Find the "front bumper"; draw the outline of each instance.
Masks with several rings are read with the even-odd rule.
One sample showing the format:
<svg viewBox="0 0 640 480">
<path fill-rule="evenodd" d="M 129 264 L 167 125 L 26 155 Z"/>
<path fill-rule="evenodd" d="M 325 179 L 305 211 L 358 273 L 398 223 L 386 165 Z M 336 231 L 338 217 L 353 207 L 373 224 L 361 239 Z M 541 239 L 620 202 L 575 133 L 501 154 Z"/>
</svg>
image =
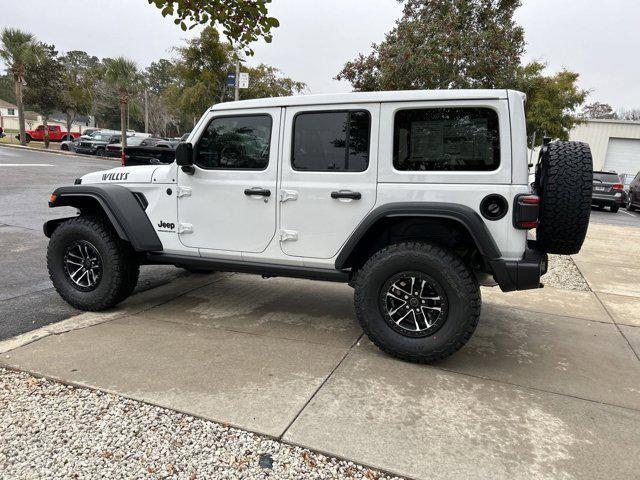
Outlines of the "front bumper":
<svg viewBox="0 0 640 480">
<path fill-rule="evenodd" d="M 518 261 L 501 259 L 489 261 L 492 269 L 494 278 L 503 292 L 541 288 L 540 278 L 547 272 L 548 262 L 548 255 L 533 249 L 527 248 L 522 259 Z"/>
<path fill-rule="evenodd" d="M 76 147 L 75 152 L 83 154 L 95 154 L 97 149 L 96 148 Z"/>
</svg>

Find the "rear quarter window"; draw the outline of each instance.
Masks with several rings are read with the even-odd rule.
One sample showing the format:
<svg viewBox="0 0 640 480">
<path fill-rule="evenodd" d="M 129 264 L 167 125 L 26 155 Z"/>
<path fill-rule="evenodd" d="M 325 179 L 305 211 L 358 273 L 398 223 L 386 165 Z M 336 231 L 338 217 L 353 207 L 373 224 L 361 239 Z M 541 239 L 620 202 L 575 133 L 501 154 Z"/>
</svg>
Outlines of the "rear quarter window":
<svg viewBox="0 0 640 480">
<path fill-rule="evenodd" d="M 402 171 L 493 171 L 500 167 L 500 143 L 498 114 L 494 109 L 480 107 L 460 108 L 427 108 L 400 110 L 394 115 L 394 140 L 393 161 L 394 169 Z"/>
</svg>

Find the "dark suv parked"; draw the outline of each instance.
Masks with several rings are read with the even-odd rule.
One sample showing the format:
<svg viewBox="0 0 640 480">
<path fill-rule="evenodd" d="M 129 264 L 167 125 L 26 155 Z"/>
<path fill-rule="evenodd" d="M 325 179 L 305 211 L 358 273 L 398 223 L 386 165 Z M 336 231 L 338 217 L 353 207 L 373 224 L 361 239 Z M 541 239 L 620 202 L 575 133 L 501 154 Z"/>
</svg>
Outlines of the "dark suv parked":
<svg viewBox="0 0 640 480">
<path fill-rule="evenodd" d="M 120 142 L 121 136 L 108 133 L 103 133 L 99 132 L 94 134 L 91 138 L 77 142 L 75 150 L 78 153 L 89 154 L 101 156 L 105 155 L 106 145 Z"/>
<path fill-rule="evenodd" d="M 631 182 L 629 186 L 628 193 L 627 206 L 627 210 L 632 211 L 640 208 L 640 172 L 638 172 L 635 177 Z"/>
<path fill-rule="evenodd" d="M 622 199 L 624 191 L 624 186 L 618 174 L 614 172 L 605 172 L 593 171 L 593 183 L 592 204 L 599 208 L 608 206 L 613 213 L 617 212 L 622 203 Z"/>
</svg>

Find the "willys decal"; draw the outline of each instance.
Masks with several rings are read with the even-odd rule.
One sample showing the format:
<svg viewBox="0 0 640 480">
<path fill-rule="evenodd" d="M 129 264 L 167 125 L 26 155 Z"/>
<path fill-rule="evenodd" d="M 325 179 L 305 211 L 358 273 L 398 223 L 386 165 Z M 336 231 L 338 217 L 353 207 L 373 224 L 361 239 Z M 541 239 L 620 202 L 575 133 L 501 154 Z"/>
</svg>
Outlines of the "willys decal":
<svg viewBox="0 0 640 480">
<path fill-rule="evenodd" d="M 103 174 L 102 176 L 102 180 L 105 181 L 120 181 L 127 180 L 129 173 L 130 172 L 123 172 L 119 173 L 111 173 Z"/>
</svg>

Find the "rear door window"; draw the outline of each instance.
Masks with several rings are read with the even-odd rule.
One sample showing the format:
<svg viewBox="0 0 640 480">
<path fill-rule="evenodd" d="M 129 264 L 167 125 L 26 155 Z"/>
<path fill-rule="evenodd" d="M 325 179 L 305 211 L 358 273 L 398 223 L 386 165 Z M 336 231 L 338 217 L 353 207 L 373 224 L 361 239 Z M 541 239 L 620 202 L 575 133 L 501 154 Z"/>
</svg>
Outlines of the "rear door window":
<svg viewBox="0 0 640 480">
<path fill-rule="evenodd" d="M 369 159 L 370 130 L 371 120 L 369 112 L 365 111 L 333 111 L 331 112 L 305 112 L 297 114 L 294 120 L 292 166 L 294 170 L 305 171 L 327 171 L 360 172 L 367 170 Z"/>
<path fill-rule="evenodd" d="M 477 107 L 469 108 L 427 108 L 400 110 L 395 114 L 394 129 L 393 165 L 396 170 L 405 171 L 495 171 L 500 167 L 500 143 L 498 114 L 494 109 Z"/>
</svg>

